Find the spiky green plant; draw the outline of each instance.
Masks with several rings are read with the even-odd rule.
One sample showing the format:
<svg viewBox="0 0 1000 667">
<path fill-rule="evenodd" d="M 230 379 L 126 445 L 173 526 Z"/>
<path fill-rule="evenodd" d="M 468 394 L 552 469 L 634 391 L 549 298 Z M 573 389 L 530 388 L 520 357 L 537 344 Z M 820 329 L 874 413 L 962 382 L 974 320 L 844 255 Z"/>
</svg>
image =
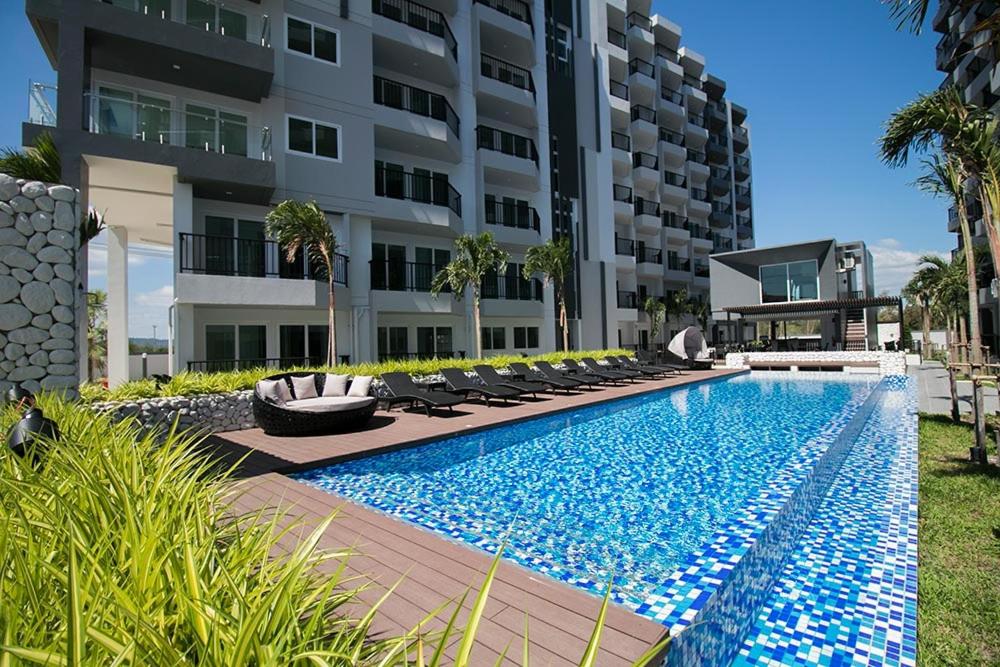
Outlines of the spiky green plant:
<svg viewBox="0 0 1000 667">
<path fill-rule="evenodd" d="M 285 253 L 288 262 L 294 262 L 300 250 L 304 250 L 313 262 L 323 267 L 328 289 L 328 337 L 327 364 L 332 365 L 336 362 L 335 279 L 334 264 L 337 245 L 336 237 L 331 226 L 323 212 L 313 200 L 307 203 L 287 199 L 279 204 L 267 214 L 265 221 L 266 233 L 275 239 Z"/>
<path fill-rule="evenodd" d="M 436 296 L 448 286 L 456 298 L 462 298 L 466 289 L 470 290 L 472 297 L 475 356 L 481 356 L 482 346 L 480 307 L 483 280 L 490 274 L 504 274 L 510 256 L 495 240 L 491 232 L 485 232 L 477 236 L 463 235 L 454 240 L 455 257 L 434 276 L 431 285 L 431 293 Z"/>
<path fill-rule="evenodd" d="M 540 273 L 544 276 L 545 282 L 553 284 L 556 298 L 559 305 L 559 323 L 562 333 L 564 351 L 569 351 L 569 336 L 566 297 L 566 285 L 572 266 L 572 248 L 568 237 L 564 237 L 557 241 L 549 239 L 542 245 L 529 248 L 526 254 L 523 272 L 525 278 L 529 278 L 535 274 Z"/>
<path fill-rule="evenodd" d="M 7 147 L 0 150 L 0 173 L 5 173 L 18 178 L 49 183 L 58 183 L 62 182 L 61 159 L 52 137 L 48 132 L 43 132 L 36 137 L 32 146 L 24 150 L 19 150 Z"/>
</svg>

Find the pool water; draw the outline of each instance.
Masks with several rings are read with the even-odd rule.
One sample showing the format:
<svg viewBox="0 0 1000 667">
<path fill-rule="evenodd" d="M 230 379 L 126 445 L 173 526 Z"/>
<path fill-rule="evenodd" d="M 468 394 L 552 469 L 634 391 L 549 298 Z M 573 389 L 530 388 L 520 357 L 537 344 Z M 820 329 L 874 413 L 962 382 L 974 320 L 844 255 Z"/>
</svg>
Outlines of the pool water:
<svg viewBox="0 0 1000 667">
<path fill-rule="evenodd" d="M 325 467 L 294 475 L 296 479 L 491 553 L 507 538 L 506 558 L 591 592 L 602 592 L 613 575 L 613 600 L 636 609 L 696 549 L 738 512 L 744 503 L 766 490 L 769 480 L 810 443 L 858 410 L 879 380 L 845 376 L 800 379 L 743 375 L 666 390 Z"/>
</svg>

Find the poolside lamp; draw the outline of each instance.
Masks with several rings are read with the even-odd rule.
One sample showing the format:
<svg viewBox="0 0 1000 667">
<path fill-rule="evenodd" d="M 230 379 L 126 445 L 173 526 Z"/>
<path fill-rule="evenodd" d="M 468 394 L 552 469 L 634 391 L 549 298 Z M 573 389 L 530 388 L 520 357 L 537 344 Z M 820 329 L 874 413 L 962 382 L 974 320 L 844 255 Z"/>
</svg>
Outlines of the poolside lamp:
<svg viewBox="0 0 1000 667">
<path fill-rule="evenodd" d="M 40 444 L 41 440 L 54 440 L 59 438 L 59 432 L 57 424 L 52 420 L 45 417 L 42 409 L 35 405 L 35 398 L 31 392 L 19 386 L 15 386 L 7 392 L 7 402 L 16 403 L 18 408 L 27 407 L 20 420 L 9 429 L 7 436 L 7 442 L 9 449 L 19 457 L 23 457 L 30 452 L 35 462 L 39 462 Z"/>
</svg>

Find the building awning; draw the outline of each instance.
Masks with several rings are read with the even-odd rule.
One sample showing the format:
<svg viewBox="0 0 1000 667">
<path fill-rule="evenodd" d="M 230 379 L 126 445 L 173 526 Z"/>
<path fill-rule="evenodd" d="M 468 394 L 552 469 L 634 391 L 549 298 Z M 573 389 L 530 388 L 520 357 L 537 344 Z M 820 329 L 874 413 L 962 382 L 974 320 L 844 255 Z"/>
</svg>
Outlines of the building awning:
<svg viewBox="0 0 1000 667">
<path fill-rule="evenodd" d="M 728 314 L 735 314 L 748 319 L 782 318 L 794 315 L 799 317 L 820 316 L 847 310 L 890 306 L 901 307 L 902 299 L 898 296 L 876 296 L 852 298 L 820 300 L 806 300 L 777 303 L 753 304 L 726 307 L 721 309 Z"/>
</svg>

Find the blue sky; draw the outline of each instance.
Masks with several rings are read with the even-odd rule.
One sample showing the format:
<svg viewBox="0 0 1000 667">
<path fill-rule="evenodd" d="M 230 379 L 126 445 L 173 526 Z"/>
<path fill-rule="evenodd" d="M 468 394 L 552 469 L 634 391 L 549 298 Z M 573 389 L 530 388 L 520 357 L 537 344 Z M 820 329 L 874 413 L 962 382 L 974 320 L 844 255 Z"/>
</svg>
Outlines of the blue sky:
<svg viewBox="0 0 1000 667">
<path fill-rule="evenodd" d="M 919 37 L 896 32 L 879 0 L 852 0 L 829 3 L 782 0 L 674 0 L 654 2 L 654 13 L 663 14 L 683 28 L 682 43 L 706 56 L 709 71 L 727 81 L 729 97 L 749 109 L 752 139 L 755 226 L 758 246 L 827 237 L 868 242 L 875 255 L 877 288 L 896 293 L 924 252 L 946 252 L 954 246 L 953 236 L 946 233 L 945 206 L 910 187 L 918 168 L 890 171 L 877 160 L 876 143 L 882 123 L 890 113 L 920 92 L 934 89 L 943 78 L 934 68 L 935 35 L 930 31 Z M 28 23 L 20 1 L 0 2 L 0 23 L 8 28 L 0 45 L 0 61 L 18 64 L 0 71 L 0 81 L 9 98 L 0 107 L 0 145 L 18 145 L 21 123 L 26 116 L 28 79 L 54 83 L 55 77 Z M 130 258 L 130 334 L 150 337 L 154 323 L 161 338 L 166 329 L 166 310 L 171 298 L 171 262 L 156 253 L 137 251 Z M 100 237 L 92 249 L 92 287 L 103 287 L 105 255 Z"/>
</svg>

